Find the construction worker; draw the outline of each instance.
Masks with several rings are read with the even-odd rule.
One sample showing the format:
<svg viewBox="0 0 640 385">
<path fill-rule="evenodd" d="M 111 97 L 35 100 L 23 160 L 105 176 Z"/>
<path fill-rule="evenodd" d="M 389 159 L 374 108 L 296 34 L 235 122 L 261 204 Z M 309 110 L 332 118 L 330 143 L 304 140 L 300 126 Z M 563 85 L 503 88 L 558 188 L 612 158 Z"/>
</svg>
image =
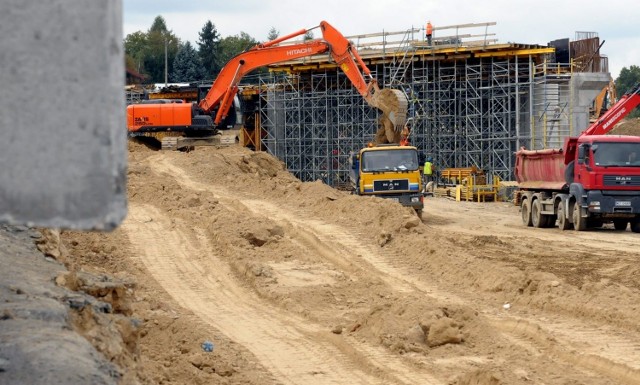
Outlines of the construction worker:
<svg viewBox="0 0 640 385">
<path fill-rule="evenodd" d="M 432 39 L 433 27 L 430 21 L 428 21 L 426 25 L 426 36 L 428 45 L 431 46 L 432 44 Z"/>
<path fill-rule="evenodd" d="M 432 175 L 433 177 L 433 170 L 432 157 L 428 156 L 424 164 L 423 171 L 423 176 L 425 185 L 433 180 Z"/>
</svg>

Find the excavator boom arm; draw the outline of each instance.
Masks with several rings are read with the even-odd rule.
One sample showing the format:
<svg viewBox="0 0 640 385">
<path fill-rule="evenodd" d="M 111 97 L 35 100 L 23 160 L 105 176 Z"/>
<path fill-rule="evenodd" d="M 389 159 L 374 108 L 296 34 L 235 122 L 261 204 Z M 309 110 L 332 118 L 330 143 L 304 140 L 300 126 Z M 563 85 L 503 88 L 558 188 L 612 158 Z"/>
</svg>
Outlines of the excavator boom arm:
<svg viewBox="0 0 640 385">
<path fill-rule="evenodd" d="M 371 76 L 370 71 L 347 39 L 326 21 L 321 21 L 320 26 L 323 35 L 323 39 L 310 40 L 302 43 L 286 45 L 278 45 L 281 43 L 292 38 L 307 33 L 304 29 L 263 44 L 259 44 L 231 59 L 222 70 L 205 98 L 200 102 L 199 107 L 207 113 L 219 106 L 214 122 L 218 124 L 226 117 L 234 96 L 238 90 L 237 86 L 242 78 L 251 71 L 263 66 L 329 52 L 335 61 L 351 81 L 360 94 L 371 104 L 372 95 L 378 91 L 377 84 Z M 370 78 L 368 83 L 364 78 L 363 73 Z"/>
<path fill-rule="evenodd" d="M 219 107 L 214 121 L 217 125 L 226 117 L 234 97 L 238 90 L 237 86 L 242 78 L 250 72 L 260 67 L 280 62 L 291 60 L 322 53 L 327 51 L 329 47 L 327 43 L 319 40 L 313 40 L 308 42 L 293 45 L 271 46 L 264 47 L 256 46 L 251 49 L 236 56 L 229 61 L 221 71 L 215 81 L 205 98 L 200 101 L 199 106 L 207 113 L 211 112 L 214 108 Z"/>
<path fill-rule="evenodd" d="M 370 71 L 357 52 L 357 51 L 343 35 L 326 21 L 322 21 L 320 24 L 324 40 L 330 45 L 330 53 L 333 59 L 368 103 L 371 104 L 372 95 L 379 90 L 377 86 L 377 82 L 372 77 Z M 369 84 L 365 80 L 362 73 L 364 73 L 369 79 Z"/>
<path fill-rule="evenodd" d="M 399 132 L 406 118 L 406 109 L 407 105 L 406 96 L 399 90 L 380 90 L 375 79 L 371 75 L 370 71 L 351 43 L 337 30 L 324 20 L 319 24 L 324 38 L 293 44 L 279 44 L 292 38 L 307 33 L 304 29 L 263 44 L 259 44 L 236 56 L 227 63 L 218 76 L 205 98 L 199 103 L 199 107 L 206 113 L 210 113 L 214 108 L 218 107 L 214 122 L 217 126 L 227 115 L 234 97 L 238 90 L 238 84 L 244 76 L 255 69 L 263 66 L 329 52 L 332 58 L 345 74 L 368 104 L 383 111 L 383 122 L 389 130 Z M 393 137 L 391 133 L 387 136 Z"/>
</svg>

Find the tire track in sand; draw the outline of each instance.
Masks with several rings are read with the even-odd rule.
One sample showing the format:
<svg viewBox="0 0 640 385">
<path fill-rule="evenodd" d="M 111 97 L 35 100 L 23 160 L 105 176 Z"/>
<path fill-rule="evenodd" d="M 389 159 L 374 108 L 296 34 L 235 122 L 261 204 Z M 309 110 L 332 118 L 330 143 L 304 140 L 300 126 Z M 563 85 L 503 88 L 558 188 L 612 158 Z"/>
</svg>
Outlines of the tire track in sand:
<svg viewBox="0 0 640 385">
<path fill-rule="evenodd" d="M 629 336 L 618 336 L 605 333 L 597 328 L 584 325 L 577 325 L 575 320 L 544 320 L 524 319 L 517 317 L 497 317 L 485 312 L 484 316 L 488 318 L 493 326 L 509 338 L 525 338 L 536 343 L 538 347 L 550 354 L 582 369 L 599 373 L 614 380 L 620 384 L 637 385 L 640 378 L 640 341 Z M 392 262 L 402 260 L 401 256 L 388 252 L 384 258 L 378 251 L 360 242 L 344 228 L 312 219 L 304 215 L 296 216 L 266 202 L 246 199 L 241 201 L 249 208 L 259 207 L 264 216 L 280 221 L 285 221 L 297 228 L 298 232 L 307 233 L 306 238 L 312 240 L 318 250 L 324 250 L 324 254 L 336 256 L 361 256 L 366 263 L 372 267 L 365 269 L 372 274 L 383 272 L 382 279 L 394 289 L 400 292 L 418 291 L 444 303 L 466 304 L 464 300 L 451 293 L 444 292 L 406 273 L 407 269 L 394 266 Z"/>
<path fill-rule="evenodd" d="M 194 237 L 186 223 L 170 218 L 154 206 L 143 204 L 132 204 L 129 209 L 129 215 L 123 226 L 146 268 L 166 291 L 180 304 L 192 311 L 200 318 L 252 352 L 265 367 L 281 382 L 287 384 L 387 384 L 391 383 L 404 384 L 418 383 L 435 384 L 439 383 L 392 368 L 388 365 L 378 368 L 383 362 L 362 364 L 361 359 L 353 361 L 331 342 L 330 332 L 295 316 L 281 314 L 279 310 L 262 304 L 258 298 L 235 282 L 230 268 L 211 253 L 205 236 L 196 229 Z"/>
<path fill-rule="evenodd" d="M 252 199 L 244 199 L 221 188 L 193 181 L 181 168 L 169 163 L 165 158 L 157 158 L 149 162 L 156 172 L 170 174 L 181 184 L 191 189 L 210 192 L 222 200 L 228 201 L 235 207 L 242 206 L 247 210 L 291 225 L 300 233 L 302 241 L 327 256 L 337 260 L 331 261 L 342 267 L 351 263 L 345 260 L 344 255 L 361 255 L 364 263 L 372 267 L 380 277 L 395 290 L 403 292 L 418 291 L 439 300 L 449 303 L 465 303 L 464 300 L 450 293 L 440 291 L 436 288 L 406 273 L 402 266 L 396 267 L 390 262 L 397 259 L 389 255 L 383 256 L 372 248 L 363 245 L 348 231 L 340 226 L 329 224 L 287 211 L 268 202 Z M 540 348 L 565 361 L 584 370 L 597 372 L 622 384 L 635 384 L 640 374 L 634 362 L 640 362 L 640 352 L 637 351 L 638 341 L 633 338 L 626 340 L 616 338 L 595 328 L 580 324 L 578 331 L 573 319 L 570 323 L 574 329 L 561 327 L 561 322 L 540 323 L 533 319 L 513 319 L 496 318 L 485 312 L 496 328 L 512 339 L 525 337 L 531 342 L 536 340 Z M 362 345 L 354 340 L 354 346 Z M 520 325 L 529 325 L 523 329 Z M 364 356 L 372 356 L 369 352 Z"/>
</svg>

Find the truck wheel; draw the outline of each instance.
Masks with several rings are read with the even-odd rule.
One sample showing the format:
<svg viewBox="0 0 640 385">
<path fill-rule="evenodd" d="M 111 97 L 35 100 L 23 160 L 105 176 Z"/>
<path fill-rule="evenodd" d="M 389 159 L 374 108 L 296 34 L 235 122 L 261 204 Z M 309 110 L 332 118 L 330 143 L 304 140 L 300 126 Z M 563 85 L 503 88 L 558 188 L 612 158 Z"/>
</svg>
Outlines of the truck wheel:
<svg viewBox="0 0 640 385">
<path fill-rule="evenodd" d="M 631 231 L 635 233 L 640 233 L 640 219 L 635 219 L 630 222 L 631 227 Z"/>
<path fill-rule="evenodd" d="M 532 204 L 531 209 L 531 219 L 533 227 L 540 228 L 546 227 L 545 225 L 547 221 L 547 220 L 546 216 L 541 214 L 541 207 L 539 199 L 535 199 Z"/>
<path fill-rule="evenodd" d="M 422 220 L 423 218 L 423 210 L 419 209 L 416 209 L 415 211 L 418 217 L 418 218 Z"/>
<path fill-rule="evenodd" d="M 573 225 L 569 220 L 566 215 L 564 207 L 564 202 L 560 202 L 558 206 L 557 212 L 558 222 L 558 226 L 560 230 L 567 230 L 572 229 Z"/>
<path fill-rule="evenodd" d="M 572 220 L 573 219 L 574 230 L 579 231 L 583 231 L 587 229 L 587 218 L 583 218 L 581 215 L 581 210 L 580 206 L 578 202 L 577 201 L 574 205 Z"/>
<path fill-rule="evenodd" d="M 523 224 L 528 227 L 530 227 L 533 225 L 530 205 L 528 199 L 523 199 L 521 205 L 521 212 Z"/>
<path fill-rule="evenodd" d="M 625 220 L 617 219 L 619 220 L 614 220 L 613 222 L 615 230 L 622 231 L 626 230 L 627 225 L 627 221 Z"/>
</svg>

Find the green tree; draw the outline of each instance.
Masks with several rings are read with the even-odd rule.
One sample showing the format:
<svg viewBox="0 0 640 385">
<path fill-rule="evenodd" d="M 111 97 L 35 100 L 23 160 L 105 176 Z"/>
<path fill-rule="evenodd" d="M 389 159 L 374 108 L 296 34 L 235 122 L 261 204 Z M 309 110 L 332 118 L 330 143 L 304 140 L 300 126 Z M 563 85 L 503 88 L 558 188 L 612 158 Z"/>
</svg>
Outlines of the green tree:
<svg viewBox="0 0 640 385">
<path fill-rule="evenodd" d="M 217 60 L 218 52 L 218 47 L 220 40 L 220 36 L 214 24 L 209 19 L 199 33 L 199 39 L 197 43 L 198 47 L 198 53 L 202 63 L 205 73 L 204 77 L 213 79 L 220 69 L 220 66 Z"/>
<path fill-rule="evenodd" d="M 135 70 L 136 72 L 140 72 L 140 67 L 139 69 L 138 63 L 133 57 L 128 54 L 125 54 L 125 68 Z"/>
<path fill-rule="evenodd" d="M 221 68 L 231 59 L 235 56 L 258 44 L 258 41 L 257 41 L 245 32 L 241 32 L 240 34 L 223 38 L 219 44 L 219 51 L 218 62 Z"/>
<path fill-rule="evenodd" d="M 268 41 L 274 40 L 279 37 L 279 32 L 275 27 L 271 27 L 271 28 L 268 33 L 267 38 Z"/>
<path fill-rule="evenodd" d="M 148 75 L 150 82 L 164 82 L 165 64 L 165 43 L 167 51 L 168 74 L 172 71 L 172 66 L 180 41 L 171 31 L 167 29 L 166 22 L 162 16 L 157 16 L 149 30 L 145 33 L 140 31 L 135 32 L 126 36 L 124 41 L 125 53 L 129 58 L 126 64 L 134 63 L 134 69 L 140 73 Z"/>
<path fill-rule="evenodd" d="M 165 44 L 167 52 L 167 73 L 171 73 L 173 62 L 177 53 L 180 40 L 171 31 L 167 29 L 166 22 L 162 16 L 157 16 L 147 34 L 147 47 L 144 59 L 144 67 L 146 72 L 150 77 L 153 82 L 163 82 L 165 71 Z"/>
<path fill-rule="evenodd" d="M 201 63 L 200 57 L 195 49 L 188 40 L 187 42 L 181 45 L 175 57 L 173 64 L 173 70 L 171 74 L 171 80 L 174 82 L 189 82 L 202 80 L 205 76 L 204 70 Z"/>
<path fill-rule="evenodd" d="M 615 81 L 616 90 L 619 97 L 632 89 L 632 87 L 640 83 L 640 66 L 635 65 L 631 65 L 629 68 L 623 67 L 618 77 Z M 626 117 L 633 118 L 640 117 L 640 112 L 637 108 Z"/>
<path fill-rule="evenodd" d="M 125 56 L 125 63 L 126 67 L 141 73 L 145 73 L 144 64 L 144 58 L 146 54 L 147 44 L 147 39 L 146 34 L 140 31 L 139 31 L 126 35 L 124 40 Z"/>
</svg>

